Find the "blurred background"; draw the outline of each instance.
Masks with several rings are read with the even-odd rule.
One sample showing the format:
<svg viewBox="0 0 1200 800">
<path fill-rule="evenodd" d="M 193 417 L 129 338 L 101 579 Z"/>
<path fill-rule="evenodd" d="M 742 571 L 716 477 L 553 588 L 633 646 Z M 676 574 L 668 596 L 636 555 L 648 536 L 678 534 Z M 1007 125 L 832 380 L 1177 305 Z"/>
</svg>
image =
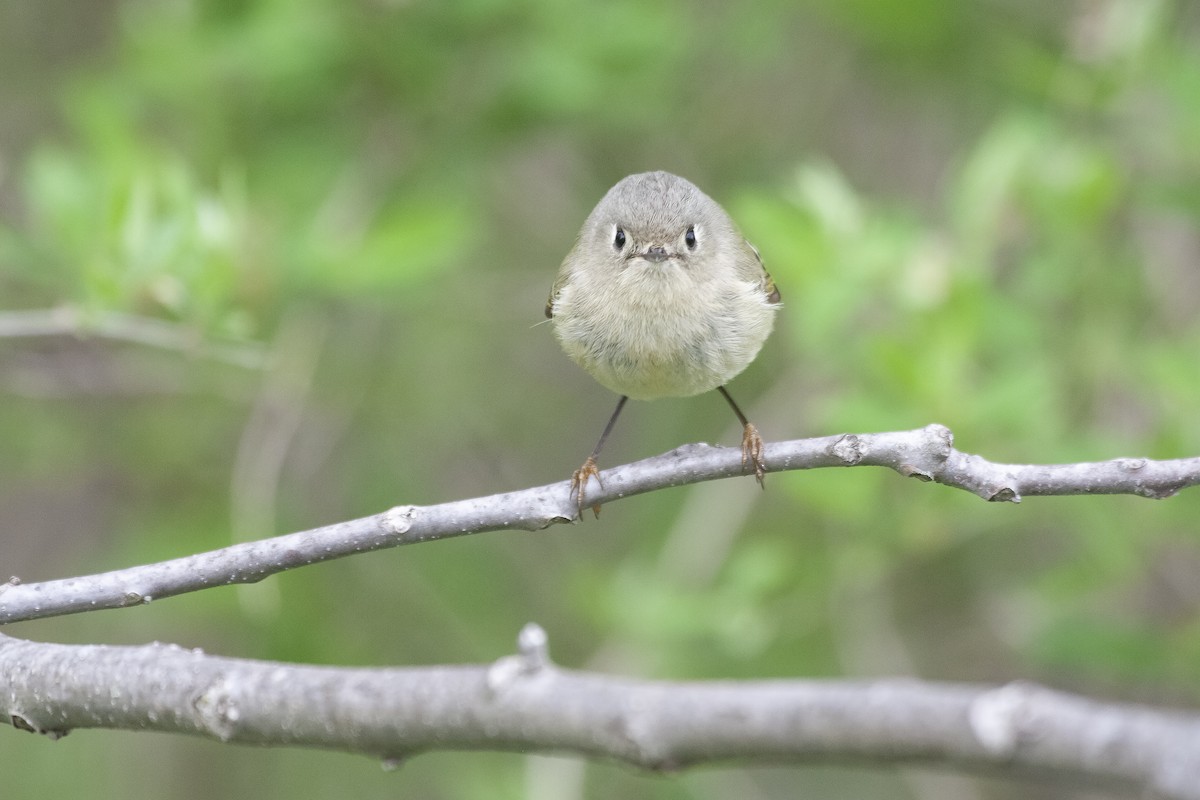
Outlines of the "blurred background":
<svg viewBox="0 0 1200 800">
<path fill-rule="evenodd" d="M 774 337 L 731 389 L 768 440 L 947 424 L 960 448 L 998 461 L 1050 462 L 1200 455 L 1200 6 L 1166 0 L 877 0 L 682 4 L 383 0 L 2 2 L 0 21 L 0 570 L 28 582 L 119 568 L 380 512 L 565 480 L 591 448 L 616 399 L 563 356 L 541 314 L 550 283 L 583 218 L 611 183 L 630 172 L 663 168 L 686 176 L 724 204 L 761 251 L 786 301 Z M 535 620 L 548 630 L 553 658 L 565 666 L 662 679 L 896 676 L 990 683 L 1022 678 L 1101 697 L 1195 709 L 1200 702 L 1200 490 L 1158 503 L 1132 497 L 1042 498 L 1002 505 L 879 469 L 782 473 L 669 490 L 608 505 L 600 519 L 534 533 L 495 533 L 375 553 L 137 608 L 13 625 L 6 633 L 50 642 L 177 643 L 231 656 L 343 665 L 483 663 L 513 651 L 520 625 Z M 1121 796 L 894 767 L 706 768 L 667 778 L 570 758 L 463 752 L 420 755 L 392 773 L 359 756 L 230 746 L 178 736 L 81 730 L 58 742 L 1 729 L 0 768 L 11 796 L 364 797 L 481 798 L 1056 798 Z M 699 440 L 737 446 L 740 430 L 722 399 L 716 394 L 630 405 L 604 452 L 610 467 Z"/>
</svg>

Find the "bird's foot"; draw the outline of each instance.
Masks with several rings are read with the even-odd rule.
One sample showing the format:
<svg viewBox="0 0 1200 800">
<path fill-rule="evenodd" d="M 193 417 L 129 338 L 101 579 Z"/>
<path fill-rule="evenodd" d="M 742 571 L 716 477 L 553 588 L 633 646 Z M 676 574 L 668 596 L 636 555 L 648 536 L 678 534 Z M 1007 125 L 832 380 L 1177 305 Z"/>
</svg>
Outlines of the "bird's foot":
<svg viewBox="0 0 1200 800">
<path fill-rule="evenodd" d="M 760 486 L 765 488 L 764 482 L 765 466 L 762 459 L 764 447 L 764 441 L 753 424 L 747 422 L 744 427 L 742 446 L 742 462 L 744 471 L 748 464 L 752 466 L 755 477 Z"/>
<path fill-rule="evenodd" d="M 581 517 L 585 506 L 586 487 L 589 480 L 594 477 L 598 485 L 603 488 L 595 456 L 589 456 L 580 468 L 574 471 L 571 481 L 569 497 L 574 495 L 577 499 L 579 513 Z M 600 506 L 598 503 L 591 506 L 595 517 L 599 518 Z"/>
</svg>

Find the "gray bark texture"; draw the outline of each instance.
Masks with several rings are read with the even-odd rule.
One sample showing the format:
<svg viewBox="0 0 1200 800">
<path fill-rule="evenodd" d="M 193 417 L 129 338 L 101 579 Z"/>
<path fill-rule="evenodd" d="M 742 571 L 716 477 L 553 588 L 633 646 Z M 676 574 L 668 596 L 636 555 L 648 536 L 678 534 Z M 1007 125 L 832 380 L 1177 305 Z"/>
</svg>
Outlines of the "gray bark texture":
<svg viewBox="0 0 1200 800">
<path fill-rule="evenodd" d="M 669 682 L 638 680 L 560 669 L 547 659 L 544 631 L 532 624 L 520 634 L 520 652 L 489 665 L 383 669 L 317 667 L 216 657 L 164 643 L 135 647 L 41 644 L 0 636 L 0 685 L 5 686 L 5 719 L 18 728 L 57 738 L 82 727 L 186 733 L 243 744 L 316 747 L 366 754 L 392 764 L 427 750 L 480 749 L 524 752 L 566 752 L 611 759 L 654 770 L 674 770 L 697 764 L 838 761 L 949 766 L 1006 775 L 1084 779 L 1106 786 L 1129 787 L 1185 800 L 1200 798 L 1200 718 L 1144 707 L 1100 703 L 1025 683 L 994 687 L 901 680 L 853 681 Z"/>
<path fill-rule="evenodd" d="M 541 530 L 553 524 L 577 521 L 580 515 L 565 482 L 431 506 L 399 506 L 376 515 L 156 563 L 87 576 L 23 584 L 17 576 L 0 586 L 0 624 L 107 608 L 120 608 L 220 585 L 256 582 L 284 570 L 368 551 L 463 535 L 510 529 Z M 1161 500 L 1200 482 L 1200 457 L 1157 461 L 1141 458 L 1123 458 L 1102 462 L 1053 465 L 1004 465 L 955 450 L 950 431 L 940 424 L 910 431 L 869 434 L 847 434 L 766 444 L 763 458 L 770 472 L 833 467 L 887 467 L 905 476 L 967 490 L 986 500 L 1017 503 L 1027 496 L 1095 494 L 1130 494 Z M 663 488 L 745 474 L 740 449 L 692 444 L 655 457 L 602 472 L 603 487 L 588 487 L 588 507 Z"/>
</svg>

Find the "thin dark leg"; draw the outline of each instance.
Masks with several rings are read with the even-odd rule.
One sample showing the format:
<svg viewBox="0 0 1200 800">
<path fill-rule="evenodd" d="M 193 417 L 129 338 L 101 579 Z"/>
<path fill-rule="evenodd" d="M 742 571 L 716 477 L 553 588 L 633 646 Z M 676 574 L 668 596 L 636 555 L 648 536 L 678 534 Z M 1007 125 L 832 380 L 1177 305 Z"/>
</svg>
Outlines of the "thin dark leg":
<svg viewBox="0 0 1200 800">
<path fill-rule="evenodd" d="M 629 397 L 621 396 L 615 408 L 589 458 L 595 460 L 599 455 L 607 439 L 614 427 L 615 423 Z"/>
<path fill-rule="evenodd" d="M 717 388 L 727 401 L 743 426 L 742 459 L 743 469 L 748 464 L 753 467 L 754 474 L 760 486 L 764 486 L 765 465 L 763 459 L 764 443 L 756 428 L 745 416 L 723 385 Z"/>
<path fill-rule="evenodd" d="M 719 386 L 718 390 L 728 402 L 737 417 L 742 424 L 744 428 L 750 424 L 748 420 L 724 386 Z"/>
<path fill-rule="evenodd" d="M 586 484 L 593 476 L 603 489 L 597 464 L 597 459 L 627 400 L 628 396 L 621 396 L 596 445 L 591 453 L 582 466 L 572 474 L 570 494 L 577 496 L 579 513 L 582 513 L 585 503 Z M 591 506 L 595 516 L 599 517 L 600 505 Z"/>
</svg>

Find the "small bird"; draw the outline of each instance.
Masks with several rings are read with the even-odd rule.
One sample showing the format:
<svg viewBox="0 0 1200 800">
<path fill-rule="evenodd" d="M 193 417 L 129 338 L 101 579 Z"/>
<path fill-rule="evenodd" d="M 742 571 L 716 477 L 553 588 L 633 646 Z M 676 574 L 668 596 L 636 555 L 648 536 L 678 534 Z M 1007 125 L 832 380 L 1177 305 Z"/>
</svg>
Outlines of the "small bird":
<svg viewBox="0 0 1200 800">
<path fill-rule="evenodd" d="M 570 492 L 583 512 L 588 479 L 601 480 L 596 460 L 626 401 L 691 396 L 718 389 L 743 425 L 742 464 L 751 467 L 761 486 L 764 476 L 763 441 L 724 386 L 753 361 L 772 329 L 781 296 L 755 248 L 743 236 L 722 207 L 689 181 L 665 171 L 631 174 L 612 187 L 586 219 L 575 244 L 561 264 L 545 309 L 565 352 L 601 384 L 621 396 L 592 453 L 573 474 Z M 598 517 L 599 504 L 591 506 Z"/>
</svg>

